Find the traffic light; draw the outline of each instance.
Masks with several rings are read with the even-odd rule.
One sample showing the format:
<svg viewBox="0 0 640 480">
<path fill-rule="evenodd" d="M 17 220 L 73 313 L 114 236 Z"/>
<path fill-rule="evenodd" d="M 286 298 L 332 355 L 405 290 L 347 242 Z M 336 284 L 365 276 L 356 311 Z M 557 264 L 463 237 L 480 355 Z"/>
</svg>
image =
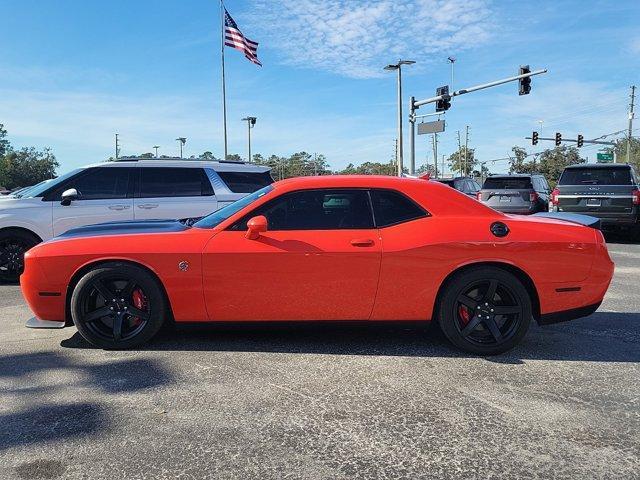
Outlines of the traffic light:
<svg viewBox="0 0 640 480">
<path fill-rule="evenodd" d="M 537 145 L 538 143 L 539 136 L 538 132 L 534 131 L 533 130 L 532 137 L 532 145 Z"/>
<path fill-rule="evenodd" d="M 556 146 L 560 146 L 562 142 L 562 137 L 561 133 L 557 132 L 555 134 L 555 144 Z"/>
<path fill-rule="evenodd" d="M 580 134 L 579 134 L 577 138 L 577 147 L 579 148 L 583 146 L 584 144 L 584 136 Z"/>
<path fill-rule="evenodd" d="M 449 86 L 444 86 L 436 88 L 436 96 L 443 96 L 444 98 L 436 102 L 436 112 L 440 112 L 445 111 L 449 109 L 451 105 L 449 93 Z"/>
<path fill-rule="evenodd" d="M 526 95 L 530 93 L 531 89 L 531 77 L 527 77 L 519 79 L 519 95 Z M 525 65 L 520 67 L 519 71 L 519 75 L 527 74 L 531 72 L 529 65 Z"/>
</svg>

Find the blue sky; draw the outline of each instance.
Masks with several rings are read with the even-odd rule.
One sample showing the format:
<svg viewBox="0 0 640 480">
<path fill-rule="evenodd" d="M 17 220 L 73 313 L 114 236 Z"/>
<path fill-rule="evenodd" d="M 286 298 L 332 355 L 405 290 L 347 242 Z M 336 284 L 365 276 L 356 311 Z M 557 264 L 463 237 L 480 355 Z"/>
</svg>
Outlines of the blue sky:
<svg viewBox="0 0 640 480">
<path fill-rule="evenodd" d="M 515 74 L 520 63 L 550 70 L 546 75 L 534 77 L 530 96 L 518 97 L 516 83 L 456 98 L 446 116 L 447 130 L 441 137 L 440 153 L 450 154 L 456 147 L 456 132 L 470 126 L 470 143 L 481 161 L 506 157 L 514 144 L 532 148 L 524 138 L 542 123 L 544 136 L 560 131 L 568 138 L 581 133 L 592 138 L 626 128 L 629 85 L 640 84 L 640 2 L 635 0 L 601 1 L 366 0 L 227 0 L 227 8 L 247 37 L 261 43 L 258 52 L 264 67 L 254 66 L 235 50 L 226 49 L 230 151 L 246 155 L 246 126 L 239 120 L 248 114 L 259 117 L 253 135 L 253 152 L 286 155 L 302 150 L 325 154 L 333 168 L 366 161 L 390 161 L 396 130 L 394 75 L 381 70 L 385 64 L 405 57 L 419 62 L 404 71 L 405 105 L 410 94 L 422 99 L 433 95 L 436 87 L 450 82 L 448 55 L 456 56 L 455 85 L 456 89 Z M 0 0 L 3 24 L 0 34 L 0 123 L 4 123 L 15 146 L 51 147 L 61 163 L 60 172 L 113 155 L 113 133 L 121 134 L 123 155 L 143 153 L 160 144 L 160 154 L 177 154 L 176 136 L 187 136 L 186 155 L 209 151 L 222 155 L 219 6 L 216 0 L 162 1 Z M 417 164 L 434 161 L 427 136 L 417 137 Z M 493 171 L 504 170 L 506 161 L 489 164 Z M 582 153 L 593 159 L 598 148 L 586 147 Z"/>
</svg>

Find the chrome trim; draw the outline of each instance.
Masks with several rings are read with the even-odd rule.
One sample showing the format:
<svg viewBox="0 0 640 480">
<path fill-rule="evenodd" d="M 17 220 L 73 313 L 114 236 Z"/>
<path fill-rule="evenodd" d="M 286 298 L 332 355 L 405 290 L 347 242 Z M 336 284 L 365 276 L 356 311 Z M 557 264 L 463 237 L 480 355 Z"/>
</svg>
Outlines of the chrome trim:
<svg viewBox="0 0 640 480">
<path fill-rule="evenodd" d="M 65 321 L 50 321 L 42 320 L 36 317 L 32 317 L 27 321 L 25 326 L 28 328 L 41 329 L 59 329 L 65 327 Z"/>
<path fill-rule="evenodd" d="M 632 195 L 626 195 L 604 194 L 590 194 L 568 195 L 570 194 L 562 195 L 556 195 L 556 198 L 619 198 L 632 199 L 635 197 Z"/>
</svg>

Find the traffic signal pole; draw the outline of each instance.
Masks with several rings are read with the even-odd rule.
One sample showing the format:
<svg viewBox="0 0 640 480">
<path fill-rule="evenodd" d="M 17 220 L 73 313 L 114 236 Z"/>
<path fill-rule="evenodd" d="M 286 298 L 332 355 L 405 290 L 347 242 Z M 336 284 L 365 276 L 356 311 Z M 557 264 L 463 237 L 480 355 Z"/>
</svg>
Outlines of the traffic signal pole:
<svg viewBox="0 0 640 480">
<path fill-rule="evenodd" d="M 594 144 L 614 146 L 617 145 L 613 142 L 602 141 L 588 140 L 582 140 L 582 143 L 587 144 Z M 536 142 L 542 140 L 547 141 L 551 141 L 555 142 L 558 140 L 554 137 L 536 137 Z M 578 143 L 578 140 L 574 139 L 569 139 L 563 138 L 560 143 L 569 142 Z M 534 137 L 525 137 L 525 139 L 532 140 Z"/>
<path fill-rule="evenodd" d="M 454 97 L 493 87 L 507 83 L 542 74 L 547 73 L 547 69 L 541 69 L 535 71 L 529 72 L 495 81 L 466 88 L 461 89 L 454 91 L 450 94 L 440 95 L 422 100 L 415 101 L 414 97 L 411 97 L 409 109 L 410 111 L 409 120 L 415 122 L 415 113 L 420 107 L 431 103 L 435 103 L 444 100 L 449 100 Z M 411 141 L 411 155 L 412 163 L 415 163 L 415 142 Z M 412 137 L 414 133 L 412 128 Z"/>
</svg>

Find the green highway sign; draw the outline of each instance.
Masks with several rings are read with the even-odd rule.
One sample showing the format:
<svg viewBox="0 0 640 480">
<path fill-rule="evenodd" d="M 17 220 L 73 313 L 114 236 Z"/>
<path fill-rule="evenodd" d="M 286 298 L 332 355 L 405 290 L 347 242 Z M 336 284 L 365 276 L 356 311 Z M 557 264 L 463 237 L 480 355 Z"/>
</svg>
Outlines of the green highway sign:
<svg viewBox="0 0 640 480">
<path fill-rule="evenodd" d="M 597 160 L 600 164 L 601 163 L 613 162 L 614 158 L 614 157 L 613 153 L 597 153 Z"/>
</svg>

